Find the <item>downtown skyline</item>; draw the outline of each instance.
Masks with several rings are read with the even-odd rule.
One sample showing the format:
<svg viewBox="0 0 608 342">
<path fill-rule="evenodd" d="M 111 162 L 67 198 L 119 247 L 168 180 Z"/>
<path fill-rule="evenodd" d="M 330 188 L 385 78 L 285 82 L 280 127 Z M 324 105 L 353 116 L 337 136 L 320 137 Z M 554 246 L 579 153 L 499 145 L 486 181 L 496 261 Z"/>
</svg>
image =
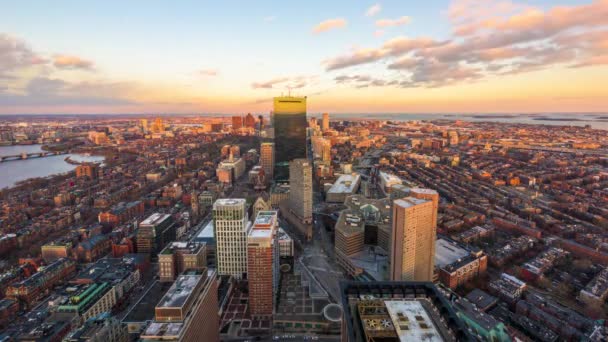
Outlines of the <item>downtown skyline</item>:
<svg viewBox="0 0 608 342">
<path fill-rule="evenodd" d="M 53 8 L 44 8 L 29 0 L 5 5 L 0 36 L 0 114 L 175 113 L 201 113 L 268 112 L 272 107 L 272 97 L 282 93 L 309 97 L 309 112 L 355 113 L 564 112 L 607 112 L 608 89 L 601 84 L 608 76 L 608 1 L 552 1 L 454 0 L 426 2 L 424 6 L 413 6 L 398 1 L 321 3 L 311 2 L 278 6 L 269 1 L 250 4 L 183 1 L 178 3 L 148 2 L 86 4 L 73 1 L 58 1 Z"/>
</svg>

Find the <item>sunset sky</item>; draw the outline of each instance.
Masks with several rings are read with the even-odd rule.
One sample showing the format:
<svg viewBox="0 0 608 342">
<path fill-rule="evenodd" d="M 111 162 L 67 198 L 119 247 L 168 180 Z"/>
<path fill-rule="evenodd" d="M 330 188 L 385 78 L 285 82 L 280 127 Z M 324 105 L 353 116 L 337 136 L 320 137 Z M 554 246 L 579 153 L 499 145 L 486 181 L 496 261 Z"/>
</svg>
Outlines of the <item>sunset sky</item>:
<svg viewBox="0 0 608 342">
<path fill-rule="evenodd" d="M 181 1 L 152 0 L 112 1 L 55 0 L 51 1 L 20 0 L 3 2 L 0 18 L 0 114 L 41 113 L 222 113 L 267 112 L 271 109 L 271 97 L 288 93 L 308 96 L 309 112 L 361 113 L 562 112 L 608 112 L 608 0 L 585 1 L 545 0 L 514 2 L 508 0 L 346 1 Z"/>
</svg>

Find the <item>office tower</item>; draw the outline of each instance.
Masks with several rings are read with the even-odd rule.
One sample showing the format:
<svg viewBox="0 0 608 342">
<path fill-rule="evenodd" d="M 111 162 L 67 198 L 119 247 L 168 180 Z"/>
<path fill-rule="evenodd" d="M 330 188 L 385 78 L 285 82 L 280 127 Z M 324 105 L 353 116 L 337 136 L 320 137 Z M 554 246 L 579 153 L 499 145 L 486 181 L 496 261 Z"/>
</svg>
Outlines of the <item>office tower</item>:
<svg viewBox="0 0 608 342">
<path fill-rule="evenodd" d="M 319 159 L 323 161 L 331 161 L 331 141 L 320 136 L 313 136 L 311 139 L 314 159 Z"/>
<path fill-rule="evenodd" d="M 245 199 L 217 199 L 213 206 L 213 217 L 216 242 L 216 259 L 218 275 L 231 275 L 240 279 L 247 270 L 247 237 L 251 224 L 248 219 L 248 217 Z"/>
<path fill-rule="evenodd" d="M 290 183 L 289 202 L 290 211 L 294 213 L 303 223 L 308 223 L 312 222 L 312 167 L 310 163 L 307 159 L 294 159 L 289 164 Z"/>
<path fill-rule="evenodd" d="M 149 129 L 148 122 L 148 120 L 146 119 L 141 119 L 141 125 L 142 131 L 143 133 L 147 133 Z"/>
<path fill-rule="evenodd" d="M 154 131 L 152 132 L 160 133 L 164 132 L 165 128 L 163 123 L 162 118 L 158 117 L 159 118 L 156 118 L 153 124 L 152 130 Z"/>
<path fill-rule="evenodd" d="M 321 126 L 322 131 L 325 131 L 329 129 L 329 114 L 327 113 L 323 113 L 322 120 L 322 128 Z"/>
<path fill-rule="evenodd" d="M 436 231 L 437 224 L 437 218 L 439 202 L 439 194 L 435 190 L 422 188 L 413 188 L 409 190 L 409 196 L 420 199 L 430 200 L 433 204 L 433 226 Z"/>
<path fill-rule="evenodd" d="M 249 306 L 252 316 L 257 317 L 271 317 L 273 313 L 274 301 L 274 295 L 278 286 L 279 257 L 279 249 L 277 237 L 278 221 L 278 211 L 262 211 L 259 212 L 249 233 L 247 249 L 247 261 L 248 265 L 247 272 L 249 283 Z"/>
<path fill-rule="evenodd" d="M 266 179 L 269 181 L 273 179 L 274 172 L 275 156 L 275 150 L 274 143 L 266 142 L 260 144 L 260 164 L 264 171 Z"/>
<path fill-rule="evenodd" d="M 206 269 L 204 270 L 188 270 L 185 274 L 180 275 L 154 308 L 155 314 L 155 320 L 149 323 L 140 336 L 140 340 L 145 342 L 160 341 L 194 341 L 219 342 L 218 287 L 217 289 L 216 271 Z"/>
<path fill-rule="evenodd" d="M 240 116 L 232 116 L 232 129 L 235 130 L 239 129 L 243 127 L 243 118 Z"/>
<path fill-rule="evenodd" d="M 306 111 L 306 97 L 278 97 L 274 98 L 274 106 L 273 119 L 275 146 L 275 167 L 274 176 L 275 180 L 286 181 L 290 179 L 289 174 L 289 162 L 294 159 L 307 157 L 306 128 L 307 128 Z"/>
<path fill-rule="evenodd" d="M 263 115 L 259 115 L 258 118 L 259 126 L 259 130 L 261 131 L 265 128 L 264 125 L 264 119 Z"/>
<path fill-rule="evenodd" d="M 158 257 L 159 265 L 159 280 L 162 282 L 173 282 L 177 276 L 186 270 L 193 269 L 197 269 L 201 270 L 206 268 L 206 244 L 198 242 L 171 242 L 160 252 Z"/>
<path fill-rule="evenodd" d="M 249 113 L 245 116 L 244 123 L 245 127 L 251 128 L 255 129 L 256 124 L 256 120 L 254 116 L 250 113 Z"/>
<path fill-rule="evenodd" d="M 393 220 L 391 246 L 390 250 L 391 260 L 390 279 L 394 281 L 432 281 L 434 269 L 434 255 L 436 235 L 436 210 L 433 201 L 414 197 L 407 197 L 402 199 L 398 199 L 393 202 Z"/>
<path fill-rule="evenodd" d="M 156 258 L 157 254 L 164 248 L 166 244 L 176 239 L 176 231 L 175 222 L 172 216 L 168 214 L 154 213 L 140 223 L 136 237 L 137 243 L 137 253 L 149 254 L 152 258 Z"/>
</svg>

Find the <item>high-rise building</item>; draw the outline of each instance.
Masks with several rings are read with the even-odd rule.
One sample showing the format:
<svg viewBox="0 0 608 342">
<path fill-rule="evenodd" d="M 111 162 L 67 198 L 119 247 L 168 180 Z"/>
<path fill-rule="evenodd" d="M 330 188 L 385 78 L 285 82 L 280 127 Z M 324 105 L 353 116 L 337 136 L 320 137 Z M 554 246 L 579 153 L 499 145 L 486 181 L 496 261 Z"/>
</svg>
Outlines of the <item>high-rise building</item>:
<svg viewBox="0 0 608 342">
<path fill-rule="evenodd" d="M 323 113 L 322 120 L 322 128 L 321 126 L 322 131 L 325 131 L 329 129 L 329 114 L 327 113 Z"/>
<path fill-rule="evenodd" d="M 161 133 L 165 131 L 165 129 L 162 118 L 158 117 L 154 120 L 154 122 L 152 127 L 152 131 L 157 133 Z"/>
<path fill-rule="evenodd" d="M 219 342 L 218 290 L 215 270 L 200 270 L 188 271 L 184 274 L 180 275 L 155 307 L 155 319 L 145 329 L 140 336 L 140 340 L 145 342 L 160 341 L 200 341 Z"/>
<path fill-rule="evenodd" d="M 146 119 L 141 119 L 141 128 L 143 133 L 147 133 L 149 131 L 148 120 Z"/>
<path fill-rule="evenodd" d="M 275 150 L 275 166 L 274 179 L 285 181 L 289 179 L 289 162 L 294 159 L 307 157 L 306 128 L 307 128 L 306 111 L 306 97 L 294 97 L 289 96 L 274 98 L 273 124 L 274 128 Z"/>
<path fill-rule="evenodd" d="M 255 129 L 256 124 L 256 120 L 254 116 L 250 113 L 248 113 L 245 117 L 244 122 L 244 126 L 246 127 Z"/>
<path fill-rule="evenodd" d="M 308 223 L 312 222 L 312 164 L 306 159 L 294 159 L 289 164 L 290 183 L 289 202 L 289 209 L 304 223 Z"/>
<path fill-rule="evenodd" d="M 232 129 L 235 130 L 239 129 L 243 127 L 243 120 L 242 116 L 232 116 Z"/>
<path fill-rule="evenodd" d="M 217 199 L 213 206 L 213 216 L 216 244 L 216 262 L 219 275 L 231 275 L 239 279 L 247 272 L 247 238 L 251 225 L 249 221 L 248 216 L 245 199 Z"/>
<path fill-rule="evenodd" d="M 274 295 L 278 286 L 278 279 L 280 251 L 277 238 L 278 220 L 278 211 L 262 211 L 259 212 L 249 233 L 248 238 L 247 252 L 248 254 L 247 260 L 248 266 L 247 271 L 249 283 L 249 306 L 251 314 L 256 317 L 271 317 L 273 313 L 274 303 Z"/>
<path fill-rule="evenodd" d="M 402 199 L 398 199 L 393 202 L 393 218 L 392 235 L 390 251 L 391 259 L 390 279 L 396 281 L 432 281 L 434 270 L 434 257 L 436 234 L 436 222 L 437 214 L 433 201 L 412 197 L 407 197 Z"/>
<path fill-rule="evenodd" d="M 176 231 L 175 222 L 172 216 L 168 214 L 154 213 L 140 223 L 136 237 L 137 243 L 137 253 L 150 254 L 154 259 L 167 243 L 176 240 Z"/>
<path fill-rule="evenodd" d="M 275 147 L 274 143 L 269 142 L 261 143 L 260 150 L 260 164 L 264 170 L 265 176 L 267 180 L 272 180 L 273 178 L 275 159 Z"/>
</svg>

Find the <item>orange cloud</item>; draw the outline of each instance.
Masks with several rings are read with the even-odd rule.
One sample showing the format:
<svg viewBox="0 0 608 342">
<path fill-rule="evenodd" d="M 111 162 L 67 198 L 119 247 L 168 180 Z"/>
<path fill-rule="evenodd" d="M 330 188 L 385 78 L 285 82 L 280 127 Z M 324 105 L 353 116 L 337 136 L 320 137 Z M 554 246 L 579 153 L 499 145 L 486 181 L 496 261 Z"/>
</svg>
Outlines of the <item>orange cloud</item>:
<svg viewBox="0 0 608 342">
<path fill-rule="evenodd" d="M 94 66 L 93 62 L 76 56 L 66 55 L 56 55 L 54 58 L 54 66 L 60 69 L 76 69 L 89 70 L 93 70 Z"/>
<path fill-rule="evenodd" d="M 343 28 L 347 25 L 347 21 L 345 19 L 341 18 L 336 18 L 332 19 L 329 19 L 322 22 L 316 25 L 313 29 L 313 33 L 319 33 L 328 31 L 334 29 Z"/>
</svg>

